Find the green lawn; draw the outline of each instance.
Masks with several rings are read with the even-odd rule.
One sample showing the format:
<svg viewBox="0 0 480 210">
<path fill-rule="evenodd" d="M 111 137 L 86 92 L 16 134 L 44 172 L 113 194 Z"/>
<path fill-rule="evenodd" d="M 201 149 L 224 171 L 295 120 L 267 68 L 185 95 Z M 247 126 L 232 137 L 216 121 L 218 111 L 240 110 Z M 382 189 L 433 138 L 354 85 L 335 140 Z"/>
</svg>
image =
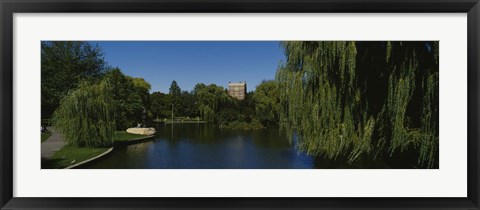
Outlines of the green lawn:
<svg viewBox="0 0 480 210">
<path fill-rule="evenodd" d="M 147 135 L 143 135 L 127 133 L 126 131 L 116 131 L 116 137 L 117 135 L 116 141 L 127 141 L 131 140 L 136 139 L 147 137 Z"/>
<path fill-rule="evenodd" d="M 41 142 L 43 142 L 49 138 L 52 134 L 51 131 L 46 131 L 45 133 L 41 133 Z"/>
<path fill-rule="evenodd" d="M 203 121 L 203 118 L 197 117 L 175 117 L 175 119 L 173 121 L 175 123 L 206 123 L 206 121 Z M 158 118 L 153 120 L 154 122 L 159 123 L 163 122 L 164 123 L 172 123 L 172 120 L 171 118 Z"/>
<path fill-rule="evenodd" d="M 79 148 L 75 147 L 65 146 L 60 150 L 54 153 L 52 157 L 46 160 L 42 160 L 42 169 L 59 169 L 64 168 L 94 157 L 99 155 L 108 150 L 110 148 Z M 125 131 L 116 131 L 117 139 L 114 141 L 127 141 L 135 139 L 147 137 L 146 135 L 132 134 L 128 133 Z M 46 133 L 42 134 L 42 141 L 44 141 L 44 135 L 46 136 Z M 45 139 L 52 134 L 50 131 L 48 135 Z"/>
<path fill-rule="evenodd" d="M 80 148 L 65 146 L 60 150 L 54 153 L 52 157 L 47 160 L 42 160 L 42 169 L 59 169 L 64 168 L 69 166 L 83 161 L 92 158 L 101 154 L 108 150 L 110 148 Z"/>
</svg>

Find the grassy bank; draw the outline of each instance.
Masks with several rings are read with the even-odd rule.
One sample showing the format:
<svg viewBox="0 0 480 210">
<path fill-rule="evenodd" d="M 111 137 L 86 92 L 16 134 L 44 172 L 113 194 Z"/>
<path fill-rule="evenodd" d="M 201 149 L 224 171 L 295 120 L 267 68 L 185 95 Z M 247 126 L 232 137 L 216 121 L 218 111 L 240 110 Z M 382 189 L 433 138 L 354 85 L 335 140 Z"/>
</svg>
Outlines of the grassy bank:
<svg viewBox="0 0 480 210">
<path fill-rule="evenodd" d="M 243 130 L 250 130 L 261 129 L 265 128 L 261 123 L 255 122 L 250 122 L 252 123 L 234 121 L 227 124 L 221 124 L 219 127 L 223 129 Z"/>
<path fill-rule="evenodd" d="M 67 167 L 89 159 L 97 156 L 107 151 L 110 147 L 100 148 L 89 148 L 85 147 L 81 148 L 66 146 L 54 153 L 54 154 L 51 158 L 42 160 L 42 169 L 62 169 Z M 128 133 L 125 131 L 116 131 L 116 141 L 127 141 L 141 138 L 146 137 L 146 135 L 132 134 Z M 42 134 L 42 141 L 44 141 L 44 134 Z"/>
<path fill-rule="evenodd" d="M 128 133 L 125 131 L 116 131 L 116 140 L 114 141 L 127 141 L 142 138 L 146 137 L 146 135 L 134 134 Z"/>
<path fill-rule="evenodd" d="M 65 146 L 60 150 L 54 153 L 52 157 L 46 160 L 42 160 L 42 169 L 61 169 L 69 166 L 97 156 L 108 150 L 110 148 L 81 148 Z"/>
<path fill-rule="evenodd" d="M 185 117 L 177 117 L 173 120 L 170 118 L 165 118 L 157 119 L 153 120 L 153 122 L 158 123 L 164 123 L 168 124 L 175 123 L 207 123 L 201 118 L 197 117 L 193 118 Z"/>
</svg>

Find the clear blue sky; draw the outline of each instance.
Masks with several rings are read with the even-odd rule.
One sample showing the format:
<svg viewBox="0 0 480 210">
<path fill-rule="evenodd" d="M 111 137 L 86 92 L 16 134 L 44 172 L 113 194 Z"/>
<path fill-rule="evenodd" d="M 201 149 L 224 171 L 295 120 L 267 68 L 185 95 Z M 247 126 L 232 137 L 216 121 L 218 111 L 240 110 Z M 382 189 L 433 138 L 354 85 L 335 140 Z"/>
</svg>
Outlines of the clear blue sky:
<svg viewBox="0 0 480 210">
<path fill-rule="evenodd" d="M 280 62 L 285 59 L 283 51 L 278 42 L 268 41 L 101 41 L 92 43 L 100 46 L 105 54 L 105 60 L 113 67 L 119 67 L 124 74 L 134 77 L 142 77 L 153 86 L 150 92 L 159 91 L 167 94 L 171 83 L 175 79 L 182 90 L 191 91 L 195 84 L 200 82 L 208 85 L 213 83 L 227 88 L 229 82 L 246 81 L 248 91 L 252 90 L 263 80 L 274 79 L 276 70 Z"/>
</svg>

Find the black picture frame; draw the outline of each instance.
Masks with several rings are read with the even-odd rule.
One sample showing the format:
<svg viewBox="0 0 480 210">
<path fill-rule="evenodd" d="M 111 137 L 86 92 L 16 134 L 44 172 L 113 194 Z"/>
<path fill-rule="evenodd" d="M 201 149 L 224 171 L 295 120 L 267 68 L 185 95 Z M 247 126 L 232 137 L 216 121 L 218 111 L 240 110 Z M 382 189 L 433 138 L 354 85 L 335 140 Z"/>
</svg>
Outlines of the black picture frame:
<svg viewBox="0 0 480 210">
<path fill-rule="evenodd" d="M 1 160 L 0 171 L 0 203 L 1 209 L 172 209 L 271 209 L 275 208 L 286 209 L 378 209 L 479 209 L 479 146 L 478 141 L 479 131 L 478 127 L 479 113 L 478 99 L 480 78 L 478 73 L 479 51 L 479 17 L 480 7 L 477 0 L 335 0 L 231 0 L 227 1 L 215 0 L 91 0 L 80 1 L 76 0 L 0 0 L 1 18 L 1 53 L 0 60 L 1 68 L 0 96 L 1 100 L 0 153 Z M 13 101 L 13 13 L 141 13 L 201 13 L 205 12 L 214 13 L 257 13 L 261 12 L 270 13 L 290 12 L 301 13 L 352 13 L 468 13 L 468 23 L 468 178 L 468 196 L 464 198 L 305 198 L 23 198 L 13 197 L 13 139 L 13 112 L 15 108 Z"/>
</svg>

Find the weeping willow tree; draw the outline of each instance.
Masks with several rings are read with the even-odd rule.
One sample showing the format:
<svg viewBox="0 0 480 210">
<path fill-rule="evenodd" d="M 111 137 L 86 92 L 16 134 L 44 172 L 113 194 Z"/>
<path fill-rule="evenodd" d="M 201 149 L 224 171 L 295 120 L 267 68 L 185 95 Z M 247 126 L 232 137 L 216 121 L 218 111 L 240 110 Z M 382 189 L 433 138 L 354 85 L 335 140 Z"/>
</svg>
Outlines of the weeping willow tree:
<svg viewBox="0 0 480 210">
<path fill-rule="evenodd" d="M 54 112 L 53 119 L 53 125 L 59 132 L 63 134 L 68 145 L 79 147 L 102 147 L 112 145 L 115 136 L 114 109 L 112 101 L 112 87 L 109 80 L 102 80 L 101 82 L 93 84 L 84 83 L 61 100 L 59 108 Z"/>
<path fill-rule="evenodd" d="M 207 86 L 200 85 L 196 86 L 195 95 L 198 104 L 198 108 L 200 113 L 205 120 L 209 122 L 214 122 L 216 119 L 216 114 L 223 108 L 228 104 L 232 103 L 232 99 L 228 95 L 224 88 L 220 86 L 216 86 L 215 84 L 211 84 Z"/>
<path fill-rule="evenodd" d="M 296 146 L 300 150 L 315 156 L 323 156 L 333 159 L 346 157 L 348 161 L 352 162 L 363 156 L 375 158 L 381 155 L 388 155 L 413 149 L 418 152 L 418 166 L 433 167 L 437 161 L 438 151 L 438 42 L 362 42 L 344 41 L 298 42 L 282 42 L 287 61 L 278 67 L 276 79 L 280 87 L 280 126 L 292 137 L 294 132 L 299 137 Z"/>
</svg>

